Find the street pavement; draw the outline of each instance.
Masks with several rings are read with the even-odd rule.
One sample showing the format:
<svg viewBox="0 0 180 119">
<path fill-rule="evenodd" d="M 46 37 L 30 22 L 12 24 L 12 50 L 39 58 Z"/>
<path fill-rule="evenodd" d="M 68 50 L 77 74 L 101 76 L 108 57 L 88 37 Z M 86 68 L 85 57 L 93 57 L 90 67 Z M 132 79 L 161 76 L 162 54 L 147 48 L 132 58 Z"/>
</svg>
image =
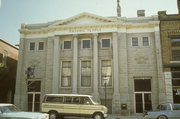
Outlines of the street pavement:
<svg viewBox="0 0 180 119">
<path fill-rule="evenodd" d="M 143 117 L 141 116 L 125 116 L 111 115 L 107 115 L 109 116 L 105 119 L 143 119 Z M 77 117 L 76 117 L 66 117 L 63 119 L 93 119 L 91 118 Z"/>
</svg>

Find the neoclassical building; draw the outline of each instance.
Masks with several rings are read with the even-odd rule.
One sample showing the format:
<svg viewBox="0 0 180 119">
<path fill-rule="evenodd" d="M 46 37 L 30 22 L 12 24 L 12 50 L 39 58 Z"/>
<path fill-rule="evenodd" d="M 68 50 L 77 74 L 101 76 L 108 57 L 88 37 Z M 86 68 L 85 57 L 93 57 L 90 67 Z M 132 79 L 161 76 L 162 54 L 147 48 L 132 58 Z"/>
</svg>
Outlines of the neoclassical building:
<svg viewBox="0 0 180 119">
<path fill-rule="evenodd" d="M 39 111 L 43 96 L 48 93 L 63 93 L 86 94 L 92 95 L 94 100 L 102 104 L 106 104 L 109 110 L 109 113 L 115 114 L 128 115 L 141 113 L 145 110 L 155 109 L 159 103 L 167 102 L 167 94 L 162 67 L 160 36 L 158 16 L 145 16 L 144 10 L 140 10 L 137 17 L 131 18 L 121 17 L 119 13 L 116 17 L 104 17 L 89 13 L 82 13 L 64 20 L 58 20 L 46 23 L 36 24 L 22 24 L 20 30 L 20 47 L 18 67 L 16 87 L 15 102 L 20 108 L 31 111 Z"/>
</svg>

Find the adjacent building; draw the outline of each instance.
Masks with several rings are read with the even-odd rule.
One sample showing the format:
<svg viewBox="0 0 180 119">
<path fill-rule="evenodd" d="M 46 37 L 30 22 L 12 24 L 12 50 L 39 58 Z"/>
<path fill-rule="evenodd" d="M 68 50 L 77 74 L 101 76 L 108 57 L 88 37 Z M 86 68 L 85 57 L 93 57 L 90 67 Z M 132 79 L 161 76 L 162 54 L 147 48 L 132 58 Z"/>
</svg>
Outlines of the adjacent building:
<svg viewBox="0 0 180 119">
<path fill-rule="evenodd" d="M 8 43 L 2 39 L 0 39 L 0 83 L 0 103 L 13 103 L 14 101 L 15 88 L 16 76 L 17 63 L 18 57 L 18 48 Z"/>
<path fill-rule="evenodd" d="M 180 103 L 180 0 L 177 0 L 178 12 L 178 14 L 166 14 L 166 11 L 160 11 L 158 12 L 160 23 L 160 30 L 161 42 L 162 52 L 163 66 L 163 70 L 165 78 L 166 87 L 167 91 L 168 89 L 167 94 L 168 92 L 167 97 L 168 102 L 179 103 Z"/>
</svg>

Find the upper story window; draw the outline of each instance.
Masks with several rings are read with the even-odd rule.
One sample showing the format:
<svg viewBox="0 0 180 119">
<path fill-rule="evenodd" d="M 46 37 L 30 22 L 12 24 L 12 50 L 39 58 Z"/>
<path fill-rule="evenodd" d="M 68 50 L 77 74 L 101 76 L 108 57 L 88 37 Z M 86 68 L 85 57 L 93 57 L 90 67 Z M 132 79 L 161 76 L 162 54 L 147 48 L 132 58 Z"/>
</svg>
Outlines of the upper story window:
<svg viewBox="0 0 180 119">
<path fill-rule="evenodd" d="M 90 40 L 82 40 L 82 48 L 90 48 Z"/>
<path fill-rule="evenodd" d="M 180 39 L 171 39 L 171 43 L 172 55 L 172 60 L 177 61 L 179 61 L 180 59 Z"/>
<path fill-rule="evenodd" d="M 102 39 L 102 48 L 110 48 L 110 39 Z"/>
<path fill-rule="evenodd" d="M 61 77 L 61 86 L 64 87 L 70 87 L 71 85 L 72 70 L 72 62 L 70 61 L 63 61 L 62 63 L 62 67 L 61 72 L 62 70 Z"/>
<path fill-rule="evenodd" d="M 81 86 L 83 87 L 87 87 L 91 86 L 91 61 L 81 61 Z"/>
<path fill-rule="evenodd" d="M 64 41 L 64 49 L 71 49 L 72 45 L 72 42 L 70 41 Z"/>
<path fill-rule="evenodd" d="M 44 42 L 39 42 L 38 49 L 39 50 L 44 50 Z"/>
<path fill-rule="evenodd" d="M 35 42 L 31 42 L 29 48 L 30 51 L 34 51 L 35 49 Z"/>
<path fill-rule="evenodd" d="M 101 63 L 101 86 L 104 86 L 106 82 L 107 87 L 108 86 L 112 86 L 112 61 L 110 60 L 102 60 Z"/>
<path fill-rule="evenodd" d="M 143 46 L 149 46 L 149 41 L 148 37 L 144 37 L 142 38 L 143 44 Z"/>
<path fill-rule="evenodd" d="M 132 40 L 132 46 L 138 46 L 138 37 L 133 37 Z"/>
</svg>

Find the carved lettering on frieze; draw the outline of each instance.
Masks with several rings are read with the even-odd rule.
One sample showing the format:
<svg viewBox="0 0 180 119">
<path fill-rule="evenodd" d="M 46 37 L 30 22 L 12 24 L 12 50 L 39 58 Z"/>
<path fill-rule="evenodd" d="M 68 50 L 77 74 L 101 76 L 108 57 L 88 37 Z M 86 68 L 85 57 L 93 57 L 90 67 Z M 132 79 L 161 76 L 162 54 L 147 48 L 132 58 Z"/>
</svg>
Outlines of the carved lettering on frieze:
<svg viewBox="0 0 180 119">
<path fill-rule="evenodd" d="M 75 33 L 88 32 L 100 32 L 101 30 L 101 28 L 91 28 L 93 29 L 90 28 L 88 29 L 70 29 L 69 32 L 71 33 Z"/>
</svg>

